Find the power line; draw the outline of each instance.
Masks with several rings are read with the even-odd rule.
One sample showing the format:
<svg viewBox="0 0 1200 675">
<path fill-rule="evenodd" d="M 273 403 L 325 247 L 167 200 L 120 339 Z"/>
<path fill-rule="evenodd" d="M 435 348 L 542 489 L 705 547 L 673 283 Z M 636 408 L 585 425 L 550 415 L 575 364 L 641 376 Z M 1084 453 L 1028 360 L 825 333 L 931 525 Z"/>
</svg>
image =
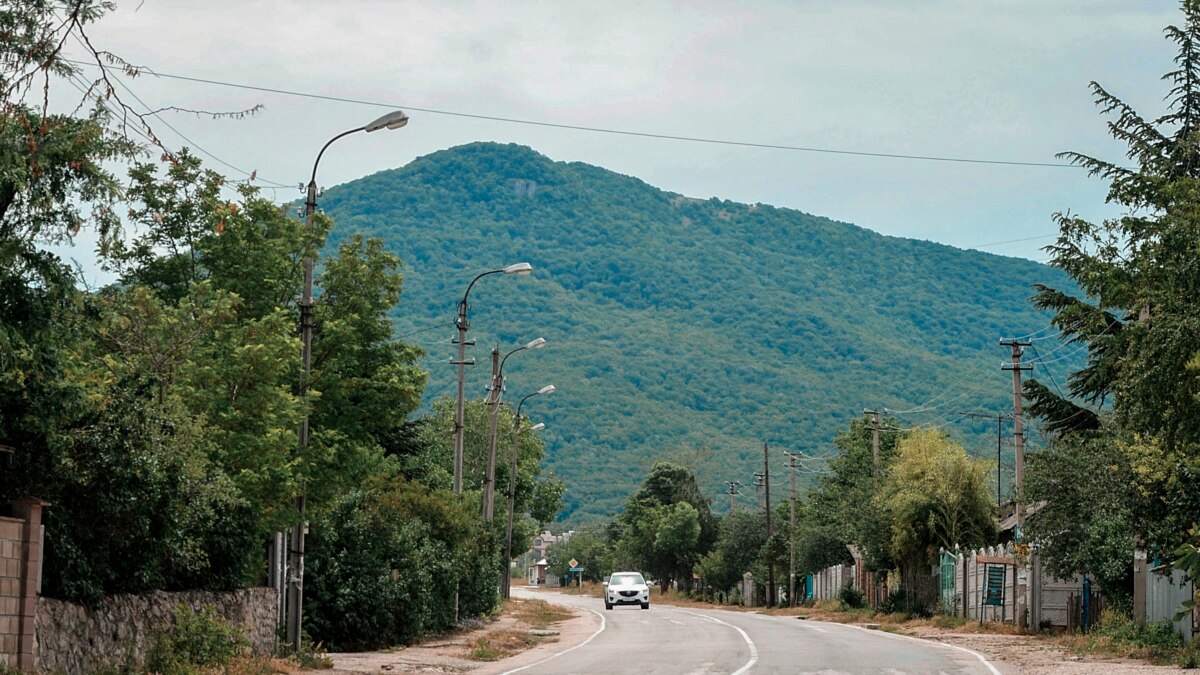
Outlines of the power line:
<svg viewBox="0 0 1200 675">
<path fill-rule="evenodd" d="M 1057 232 L 1056 234 L 1042 235 L 1035 236 L 981 244 L 969 246 L 966 248 L 981 248 L 1016 243 L 1052 238 L 1058 236 Z"/>
<path fill-rule="evenodd" d="M 403 339 L 415 335 L 433 330 L 455 325 L 451 322 L 445 322 L 443 321 L 400 335 L 395 338 L 398 339 Z"/>
<path fill-rule="evenodd" d="M 634 131 L 602 127 L 596 127 L 419 107 L 395 103 L 387 103 L 230 82 L 155 71 L 145 66 L 130 66 L 136 73 L 164 78 L 290 96 L 392 109 L 397 108 L 437 115 L 524 125 L 615 135 L 741 147 L 880 158 L 971 164 L 1063 168 L 1080 168 L 1077 164 L 1065 163 L 999 160 L 957 157 L 860 151 L 754 142 Z M 68 63 L 115 70 L 114 66 L 65 59 Z"/>
</svg>

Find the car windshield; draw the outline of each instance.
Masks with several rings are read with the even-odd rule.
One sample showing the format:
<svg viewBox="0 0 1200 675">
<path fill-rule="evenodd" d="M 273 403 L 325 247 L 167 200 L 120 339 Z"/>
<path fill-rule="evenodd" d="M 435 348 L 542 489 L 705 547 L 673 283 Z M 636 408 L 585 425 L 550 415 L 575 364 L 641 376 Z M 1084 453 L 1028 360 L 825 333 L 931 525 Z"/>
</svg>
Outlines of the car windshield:
<svg viewBox="0 0 1200 675">
<path fill-rule="evenodd" d="M 610 579 L 610 585 L 614 586 L 637 585 L 643 585 L 645 582 L 641 574 L 614 574 Z"/>
</svg>

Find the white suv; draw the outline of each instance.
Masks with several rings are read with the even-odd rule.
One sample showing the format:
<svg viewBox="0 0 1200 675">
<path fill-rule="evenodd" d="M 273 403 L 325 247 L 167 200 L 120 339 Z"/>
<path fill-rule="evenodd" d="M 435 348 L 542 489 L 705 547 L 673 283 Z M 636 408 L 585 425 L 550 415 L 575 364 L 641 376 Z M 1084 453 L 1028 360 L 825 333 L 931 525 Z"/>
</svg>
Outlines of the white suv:
<svg viewBox="0 0 1200 675">
<path fill-rule="evenodd" d="M 640 604 L 642 609 L 650 609 L 650 590 L 643 576 L 636 572 L 616 572 L 611 575 L 605 585 L 605 610 L 611 610 L 615 604 Z"/>
</svg>

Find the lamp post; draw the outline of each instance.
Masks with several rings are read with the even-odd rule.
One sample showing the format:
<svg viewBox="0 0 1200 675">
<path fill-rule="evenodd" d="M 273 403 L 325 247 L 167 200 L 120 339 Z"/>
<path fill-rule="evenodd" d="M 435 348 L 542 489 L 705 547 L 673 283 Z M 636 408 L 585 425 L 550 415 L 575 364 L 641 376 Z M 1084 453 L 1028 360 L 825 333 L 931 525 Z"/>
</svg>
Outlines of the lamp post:
<svg viewBox="0 0 1200 675">
<path fill-rule="evenodd" d="M 488 442 L 488 455 L 487 466 L 484 483 L 483 515 L 485 522 L 489 523 L 493 522 L 494 490 L 497 436 L 498 414 L 502 396 L 503 371 L 505 360 L 514 354 L 522 351 L 542 348 L 547 343 L 544 338 L 539 337 L 507 353 L 501 360 L 493 381 L 490 398 L 492 406 Z"/>
<path fill-rule="evenodd" d="M 525 261 L 485 272 L 475 277 L 468 286 L 458 307 L 458 314 L 456 319 L 458 354 L 457 360 L 450 362 L 458 366 L 457 389 L 454 434 L 453 485 L 456 496 L 462 494 L 464 443 L 464 404 L 465 366 L 474 364 L 474 360 L 468 361 L 465 352 L 466 346 L 475 344 L 467 340 L 467 331 L 469 327 L 468 312 L 468 296 L 474 284 L 482 278 L 493 274 L 526 275 L 532 271 L 532 266 Z"/>
<path fill-rule="evenodd" d="M 286 604 L 287 618 L 287 638 L 293 651 L 299 653 L 301 646 L 301 635 L 305 523 L 304 525 L 305 498 L 302 490 L 293 503 L 299 519 L 293 528 L 289 559 L 290 571 Z M 302 366 L 298 394 L 302 401 L 306 398 L 311 368 L 311 358 L 313 327 L 313 280 L 314 258 L 307 251 L 303 261 L 303 281 L 302 296 L 299 303 L 302 346 Z M 397 110 L 384 115 L 365 125 L 338 134 L 325 143 L 316 157 L 307 191 L 304 213 L 306 232 L 311 232 L 318 194 L 316 179 L 317 168 L 325 150 L 334 142 L 343 137 L 358 132 L 372 132 L 384 129 L 397 129 L 406 125 L 410 118 L 402 111 Z M 309 444 L 309 420 L 306 412 L 300 424 L 298 436 L 299 455 L 303 456 Z"/>
<path fill-rule="evenodd" d="M 517 406 L 517 416 L 512 422 L 512 450 L 511 463 L 509 467 L 509 523 L 508 534 L 505 538 L 504 551 L 504 598 L 510 597 L 512 590 L 512 574 L 509 570 L 512 560 L 512 510 L 516 509 L 517 483 L 517 457 L 518 441 L 521 437 L 521 408 L 524 403 L 535 396 L 554 393 L 554 384 L 548 384 L 532 394 L 527 394 Z M 546 424 L 539 423 L 532 426 L 528 431 L 538 431 L 546 428 Z"/>
<path fill-rule="evenodd" d="M 508 598 L 511 594 L 511 573 L 509 569 L 512 558 L 512 541 L 515 501 L 515 493 L 521 417 L 521 409 L 526 400 L 535 396 L 550 394 L 555 391 L 555 385 L 548 385 L 535 392 L 525 396 L 519 403 L 514 421 L 513 442 L 510 460 L 510 469 L 508 499 L 508 513 L 506 543 L 506 549 L 504 561 L 504 572 L 502 576 L 503 597 Z M 544 423 L 539 423 L 531 427 L 531 431 L 537 431 L 544 428 Z"/>
</svg>

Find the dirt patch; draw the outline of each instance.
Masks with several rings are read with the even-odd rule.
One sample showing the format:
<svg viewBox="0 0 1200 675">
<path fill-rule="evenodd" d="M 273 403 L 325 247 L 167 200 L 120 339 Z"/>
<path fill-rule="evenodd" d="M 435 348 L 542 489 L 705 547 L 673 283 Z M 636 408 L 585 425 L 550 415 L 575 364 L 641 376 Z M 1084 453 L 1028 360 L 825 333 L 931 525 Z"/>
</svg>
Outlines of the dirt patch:
<svg viewBox="0 0 1200 675">
<path fill-rule="evenodd" d="M 558 640 L 558 625 L 577 616 L 570 609 L 535 599 L 512 598 L 506 602 L 499 616 L 486 622 L 479 628 L 436 637 L 423 643 L 379 652 L 330 654 L 334 663 L 333 670 L 323 671 L 334 675 L 346 675 L 352 673 L 464 673 L 478 669 L 483 663 L 503 659 Z"/>
<path fill-rule="evenodd" d="M 1094 655 L 1083 655 L 1072 653 L 1069 642 L 1061 638 L 1003 633 L 981 633 L 953 632 L 932 626 L 896 626 L 895 632 L 967 648 L 981 653 L 1005 673 L 1020 673 L 1032 675 L 1090 675 L 1094 674 L 1133 675 L 1148 675 L 1180 671 L 1177 667 L 1151 665 L 1143 662 L 1121 658 L 1106 658 Z"/>
</svg>

